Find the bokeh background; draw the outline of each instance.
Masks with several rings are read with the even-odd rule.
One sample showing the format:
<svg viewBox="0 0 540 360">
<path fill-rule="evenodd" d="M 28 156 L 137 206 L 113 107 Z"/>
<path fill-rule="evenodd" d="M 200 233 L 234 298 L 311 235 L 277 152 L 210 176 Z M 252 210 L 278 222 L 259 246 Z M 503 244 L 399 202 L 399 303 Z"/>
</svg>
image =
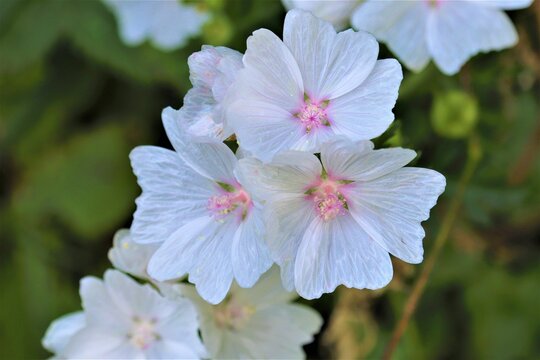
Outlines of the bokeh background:
<svg viewBox="0 0 540 360">
<path fill-rule="evenodd" d="M 207 0 L 196 4 L 212 15 L 199 37 L 192 39 L 184 49 L 162 53 L 147 43 L 137 47 L 126 47 L 119 38 L 116 19 L 100 1 L 36 0 L 0 0 L 0 359 L 47 358 L 39 342 L 48 324 L 59 315 L 79 309 L 78 284 L 80 277 L 90 274 L 100 276 L 109 265 L 106 254 L 115 231 L 130 224 L 138 189 L 127 158 L 134 145 L 149 144 L 170 147 L 161 125 L 160 112 L 165 106 L 181 107 L 184 93 L 190 88 L 187 57 L 204 43 L 228 46 L 243 52 L 246 38 L 257 28 L 265 27 L 281 35 L 285 11 L 280 1 Z M 447 176 L 448 186 L 426 225 L 425 249 L 429 254 L 456 190 L 456 185 L 471 154 L 482 155 L 471 179 L 466 184 L 462 205 L 415 314 L 395 354 L 397 359 L 540 359 L 540 58 L 540 1 L 530 8 L 510 13 L 520 35 L 520 43 L 512 49 L 473 57 L 457 76 L 445 77 L 432 65 L 418 75 L 406 71 L 395 111 L 397 121 L 393 127 L 376 141 L 377 147 L 396 146 L 410 147 L 418 151 L 417 165 L 435 169 Z M 387 342 L 422 265 L 412 266 L 395 259 L 395 278 L 387 288 L 376 292 L 342 289 L 309 303 L 324 315 L 325 326 L 315 342 L 305 348 L 309 358 L 378 358 Z M 380 58 L 393 57 L 382 45 Z"/>
</svg>

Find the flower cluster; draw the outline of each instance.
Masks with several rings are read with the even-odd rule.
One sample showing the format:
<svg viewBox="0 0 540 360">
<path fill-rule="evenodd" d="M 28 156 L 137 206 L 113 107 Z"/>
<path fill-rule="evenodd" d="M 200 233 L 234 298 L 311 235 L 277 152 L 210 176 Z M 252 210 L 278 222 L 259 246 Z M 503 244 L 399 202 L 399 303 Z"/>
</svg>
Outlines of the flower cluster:
<svg viewBox="0 0 540 360">
<path fill-rule="evenodd" d="M 336 0 L 328 1 L 306 0 L 281 0 L 287 9 L 297 8 L 305 9 L 330 22 L 338 29 L 344 28 L 350 21 L 356 29 L 370 32 L 380 41 L 385 43 L 394 54 L 411 70 L 420 72 L 432 60 L 442 72 L 448 75 L 456 74 L 467 60 L 478 53 L 504 49 L 516 45 L 518 38 L 517 33 L 511 21 L 504 11 L 522 9 L 530 6 L 533 0 L 368 0 Z"/>
<path fill-rule="evenodd" d="M 422 262 L 424 230 L 421 225 L 445 188 L 445 177 L 433 170 L 405 166 L 416 157 L 415 151 L 399 148 L 375 150 L 370 140 L 382 134 L 394 119 L 393 111 L 402 77 L 401 65 L 394 59 L 378 60 L 378 43 L 371 34 L 349 30 L 337 33 L 332 25 L 302 10 L 290 10 L 285 19 L 283 40 L 267 29 L 256 30 L 248 40 L 245 55 L 227 48 L 206 46 L 189 58 L 191 89 L 186 95 L 182 109 L 165 108 L 162 113 L 163 125 L 174 150 L 150 146 L 135 147 L 129 158 L 141 189 L 131 229 L 118 232 L 108 256 L 115 267 L 150 284 L 141 285 L 117 270 L 107 270 L 103 281 L 91 277 L 81 280 L 81 294 L 84 311 L 53 322 L 44 340 L 44 346 L 64 358 L 202 358 L 302 358 L 302 348 L 322 326 L 320 316 L 304 306 L 289 303 L 297 294 L 306 299 L 315 299 L 341 285 L 359 289 L 379 289 L 393 278 L 390 254 L 410 263 Z M 200 327 L 202 342 L 196 334 Z M 178 282 L 186 277 L 189 284 Z"/>
</svg>

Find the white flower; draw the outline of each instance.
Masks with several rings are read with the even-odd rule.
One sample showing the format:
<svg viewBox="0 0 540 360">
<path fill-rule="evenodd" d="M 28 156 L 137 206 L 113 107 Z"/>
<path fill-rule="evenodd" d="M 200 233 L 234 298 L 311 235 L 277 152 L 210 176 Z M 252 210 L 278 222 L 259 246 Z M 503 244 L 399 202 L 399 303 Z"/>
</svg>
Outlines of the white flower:
<svg viewBox="0 0 540 360">
<path fill-rule="evenodd" d="M 115 268 L 140 278 L 145 279 L 149 279 L 146 268 L 151 257 L 155 252 L 157 250 L 158 246 L 154 244 L 140 244 L 133 242 L 129 229 L 121 229 L 115 233 L 113 241 L 113 247 L 109 250 L 108 255 L 109 259 Z"/>
<path fill-rule="evenodd" d="M 348 23 L 354 9 L 360 4 L 361 0 L 327 0 L 323 1 L 319 0 L 282 0 L 283 5 L 289 10 L 296 8 L 303 9 L 311 12 L 318 17 L 333 24 L 334 27 L 338 30 L 345 28 Z"/>
<path fill-rule="evenodd" d="M 43 347 L 53 353 L 58 358 L 63 358 L 63 353 L 66 346 L 75 333 L 82 329 L 86 325 L 84 312 L 74 312 L 76 313 L 67 314 L 52 322 L 48 328 L 42 341 Z"/>
<path fill-rule="evenodd" d="M 339 140 L 323 145 L 321 153 L 322 165 L 316 156 L 306 152 L 290 151 L 277 155 L 269 165 L 263 166 L 252 159 L 240 160 L 244 171 L 259 179 L 259 188 L 264 190 L 268 220 L 268 243 L 273 259 L 281 266 L 283 285 L 288 289 L 295 289 L 303 298 L 312 299 L 333 291 L 340 283 L 348 287 L 375 289 L 385 286 L 392 279 L 392 268 L 389 253 L 409 263 L 420 263 L 423 257 L 422 240 L 425 234 L 420 222 L 429 219 L 429 211 L 435 204 L 438 196 L 444 191 L 445 178 L 436 171 L 421 168 L 403 167 L 415 157 L 415 151 L 400 148 L 373 150 L 373 144 L 368 141 L 354 143 L 347 140 Z"/>
<path fill-rule="evenodd" d="M 165 130 L 176 152 L 156 147 L 146 146 L 135 148 L 130 155 L 133 168 L 143 192 L 137 200 L 137 208 L 131 230 L 134 241 L 145 244 L 163 242 L 151 259 L 148 268 L 149 275 L 160 282 L 189 274 L 189 281 L 195 284 L 201 296 L 211 303 L 218 303 L 225 297 L 234 277 L 241 287 L 251 287 L 272 264 L 264 239 L 264 227 L 261 204 L 252 196 L 241 171 L 237 167 L 238 160 L 224 143 L 190 142 L 191 138 L 179 126 L 183 122 L 182 113 L 168 107 L 162 114 Z"/>
<path fill-rule="evenodd" d="M 298 294 L 285 291 L 281 285 L 278 268 L 273 268 L 261 277 L 260 281 L 252 288 L 244 289 L 237 286 L 232 287 L 230 294 L 223 303 L 215 306 L 210 305 L 198 296 L 190 285 L 173 285 L 174 289 L 164 293 L 176 297 L 179 293 L 190 298 L 197 307 L 201 318 L 201 333 L 203 340 L 212 359 L 299 359 L 306 358 L 301 346 L 313 341 L 313 335 L 319 331 L 322 324 L 322 318 L 317 312 L 308 307 L 291 302 Z"/>
<path fill-rule="evenodd" d="M 193 6 L 187 5 L 175 0 L 148 1 L 144 0 L 103 0 L 110 8 L 116 16 L 118 21 L 120 36 L 124 43 L 131 46 L 141 45 L 147 38 L 157 47 L 163 50 L 171 50 L 184 46 L 189 38 L 198 34 L 207 19 L 207 15 L 199 11 Z"/>
<path fill-rule="evenodd" d="M 304 11 L 295 9 L 288 12 L 285 19 L 283 41 L 266 29 L 256 30 L 247 42 L 247 50 L 243 58 L 244 68 L 239 73 L 227 96 L 227 124 L 233 128 L 241 145 L 255 156 L 266 161 L 281 151 L 290 149 L 319 152 L 321 144 L 339 135 L 355 140 L 364 140 L 373 138 L 385 131 L 394 118 L 392 111 L 402 77 L 401 65 L 394 59 L 377 61 L 378 43 L 369 33 L 349 31 L 337 33 L 330 23 L 323 21 Z"/>
<path fill-rule="evenodd" d="M 234 50 L 224 47 L 215 47 L 204 45 L 201 51 L 192 54 L 188 60 L 190 71 L 190 79 L 193 85 L 184 98 L 184 103 L 181 111 L 186 122 L 185 127 L 187 132 L 194 136 L 208 137 L 220 140 L 224 140 L 233 133 L 230 129 L 224 128 L 222 102 L 229 87 L 233 83 L 237 73 L 242 67 L 242 54 Z"/>
<path fill-rule="evenodd" d="M 407 67 L 415 71 L 421 71 L 432 58 L 444 74 L 451 75 L 457 73 L 465 62 L 477 53 L 503 49 L 516 45 L 518 38 L 516 31 L 509 18 L 501 9 L 513 10 L 529 6 L 533 0 L 432 0 L 388 1 L 368 0 L 355 11 L 351 21 L 355 28 L 371 32 L 381 41 L 385 43 Z"/>
<path fill-rule="evenodd" d="M 80 314 L 58 320 L 52 324 L 44 340 L 49 348 L 62 350 L 59 356 L 72 359 L 125 359 L 138 358 L 157 359 L 186 358 L 200 358 L 205 356 L 206 352 L 198 336 L 198 323 L 196 310 L 189 300 L 183 299 L 172 300 L 161 295 L 149 285 L 140 285 L 126 275 L 116 270 L 108 270 L 104 276 L 104 281 L 93 277 L 86 277 L 81 280 L 80 294 L 84 311 L 84 326 L 81 326 Z M 60 332 L 71 333 L 66 342 L 66 335 L 62 341 L 53 341 L 51 346 L 51 339 Z M 73 327 L 80 327 L 76 332 Z"/>
</svg>

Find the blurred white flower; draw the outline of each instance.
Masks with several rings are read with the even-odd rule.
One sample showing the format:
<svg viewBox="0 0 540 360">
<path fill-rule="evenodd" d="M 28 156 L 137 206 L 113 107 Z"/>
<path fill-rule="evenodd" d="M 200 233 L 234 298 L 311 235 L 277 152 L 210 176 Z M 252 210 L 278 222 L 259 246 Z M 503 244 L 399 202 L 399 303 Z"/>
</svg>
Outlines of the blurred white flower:
<svg viewBox="0 0 540 360">
<path fill-rule="evenodd" d="M 71 313 L 63 316 L 52 322 L 48 328 L 42 341 L 43 347 L 55 355 L 56 358 L 64 358 L 64 349 L 75 333 L 82 329 L 86 324 L 84 312 L 80 311 L 80 312 Z"/>
<path fill-rule="evenodd" d="M 344 139 L 322 145 L 321 163 L 315 155 L 305 152 L 289 151 L 278 154 L 268 166 L 251 159 L 240 160 L 245 172 L 258 179 L 261 195 L 266 199 L 268 238 L 268 245 L 273 258 L 281 268 L 283 282 L 286 289 L 295 289 L 303 298 L 312 299 L 333 291 L 340 283 L 348 287 L 375 289 L 385 286 L 392 279 L 392 266 L 389 253 L 409 263 L 420 263 L 423 258 L 422 240 L 425 234 L 420 223 L 428 219 L 430 210 L 445 187 L 445 178 L 436 171 L 422 168 L 403 167 L 415 157 L 415 151 L 400 148 L 373 150 L 373 144 L 368 141 L 356 143 Z"/>
<path fill-rule="evenodd" d="M 149 285 L 140 285 L 125 274 L 115 270 L 107 270 L 103 281 L 94 277 L 86 277 L 81 280 L 80 294 L 84 311 L 84 326 L 81 326 L 81 314 L 74 314 L 53 322 L 44 339 L 44 344 L 52 350 L 60 350 L 59 357 L 74 359 L 92 358 L 97 359 L 160 359 L 183 358 L 200 358 L 206 356 L 206 352 L 198 336 L 198 323 L 196 310 L 189 300 L 165 298 Z M 79 330 L 74 331 L 78 326 Z"/>
<path fill-rule="evenodd" d="M 114 267 L 120 270 L 142 279 L 150 279 L 146 271 L 147 266 L 150 259 L 157 249 L 159 247 L 154 244 L 140 244 L 133 242 L 129 229 L 121 229 L 115 233 L 113 241 L 113 246 L 108 253 L 108 257 Z"/>
<path fill-rule="evenodd" d="M 285 20 L 283 41 L 266 29 L 256 30 L 247 42 L 247 50 L 243 58 L 244 68 L 239 71 L 235 84 L 231 86 L 226 101 L 228 105 L 227 124 L 233 128 L 242 147 L 266 162 L 281 151 L 290 149 L 319 152 L 321 144 L 339 135 L 355 140 L 371 139 L 383 133 L 394 118 L 392 110 L 398 95 L 398 90 L 402 77 L 401 65 L 394 59 L 377 61 L 378 44 L 374 37 L 365 32 L 348 31 L 337 33 L 330 23 L 321 20 L 306 11 L 296 9 L 288 12 Z"/>
<path fill-rule="evenodd" d="M 246 289 L 233 285 L 230 294 L 222 304 L 214 306 L 207 303 L 197 295 L 192 286 L 180 284 L 171 286 L 164 294 L 175 297 L 181 294 L 191 299 L 198 309 L 201 320 L 201 333 L 203 340 L 212 359 L 299 359 L 306 358 L 301 346 L 313 342 L 313 335 L 319 331 L 322 324 L 322 318 L 318 313 L 309 307 L 291 302 L 298 294 L 286 291 L 282 288 L 278 268 L 273 268 L 261 277 L 260 281 L 252 288 Z"/>
<path fill-rule="evenodd" d="M 193 283 L 203 298 L 212 303 L 219 303 L 226 295 L 234 278 L 241 287 L 251 287 L 272 264 L 264 239 L 265 229 L 263 221 L 261 204 L 252 196 L 241 171 L 237 167 L 238 160 L 230 149 L 223 143 L 191 142 L 192 138 L 183 131 L 180 124 L 185 121 L 182 112 L 167 107 L 162 114 L 165 130 L 176 152 L 152 146 L 144 146 L 134 149 L 130 156 L 133 168 L 143 192 L 137 200 L 137 206 L 131 230 L 134 241 L 144 244 L 163 242 L 151 259 L 148 268 L 149 275 L 160 282 L 189 274 L 189 281 Z"/>
<path fill-rule="evenodd" d="M 361 3 L 361 0 L 282 0 L 282 2 L 288 11 L 295 8 L 306 10 L 311 12 L 318 17 L 333 24 L 336 30 L 341 30 L 347 26 L 354 9 Z"/>
<path fill-rule="evenodd" d="M 355 11 L 351 21 L 355 28 L 373 33 L 378 40 L 385 43 L 408 68 L 415 71 L 423 70 L 431 58 L 444 74 L 451 75 L 457 73 L 465 62 L 477 53 L 503 49 L 516 45 L 518 38 L 517 33 L 510 19 L 502 10 L 510 10 L 524 8 L 530 5 L 533 0 L 412 0 L 408 1 L 390 0 L 385 1 L 368 0 Z"/>
<path fill-rule="evenodd" d="M 158 48 L 169 51 L 184 46 L 189 38 L 197 35 L 208 18 L 207 14 L 200 11 L 194 6 L 184 4 L 176 0 L 161 0 L 157 1 L 145 0 L 103 0 L 117 17 L 120 35 L 124 43 L 131 46 L 141 45 L 145 40 L 149 40 Z"/>
<path fill-rule="evenodd" d="M 184 99 L 184 103 L 181 111 L 186 122 L 185 127 L 187 132 L 196 137 L 210 137 L 220 141 L 224 140 L 232 134 L 231 129 L 224 129 L 222 102 L 229 87 L 233 83 L 237 73 L 242 67 L 242 54 L 234 50 L 224 47 L 215 47 L 204 45 L 201 51 L 193 53 L 188 60 L 190 71 L 190 78 L 193 88 L 189 90 Z"/>
</svg>

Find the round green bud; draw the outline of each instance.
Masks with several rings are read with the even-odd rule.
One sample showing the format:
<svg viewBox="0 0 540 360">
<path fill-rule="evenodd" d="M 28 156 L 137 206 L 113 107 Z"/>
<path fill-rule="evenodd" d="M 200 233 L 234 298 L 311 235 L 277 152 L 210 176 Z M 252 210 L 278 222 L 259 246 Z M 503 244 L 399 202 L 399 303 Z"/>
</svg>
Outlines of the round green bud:
<svg viewBox="0 0 540 360">
<path fill-rule="evenodd" d="M 478 119 L 478 107 L 476 99 L 462 91 L 456 90 L 452 90 L 442 94 L 436 95 L 431 110 L 431 121 L 434 131 L 441 136 L 449 138 L 456 139 L 467 137 L 475 127 Z"/>
</svg>

